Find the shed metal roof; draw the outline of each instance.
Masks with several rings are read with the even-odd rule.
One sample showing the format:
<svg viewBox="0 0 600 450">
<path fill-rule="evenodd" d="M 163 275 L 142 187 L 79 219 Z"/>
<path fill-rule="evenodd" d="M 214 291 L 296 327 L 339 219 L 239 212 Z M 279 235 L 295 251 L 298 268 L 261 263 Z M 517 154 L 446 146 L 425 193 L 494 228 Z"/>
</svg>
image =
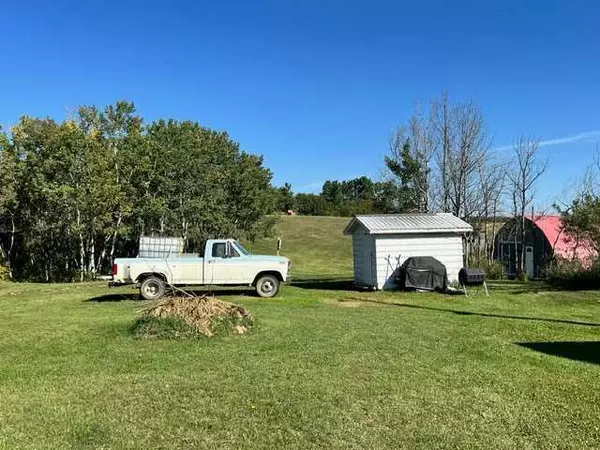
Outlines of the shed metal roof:
<svg viewBox="0 0 600 450">
<path fill-rule="evenodd" d="M 361 225 L 370 234 L 406 234 L 429 233 L 464 233 L 473 231 L 472 226 L 450 213 L 433 213 L 431 214 L 406 214 L 384 215 L 358 215 L 352 218 L 344 230 L 344 234 L 352 234 L 357 226 Z"/>
</svg>

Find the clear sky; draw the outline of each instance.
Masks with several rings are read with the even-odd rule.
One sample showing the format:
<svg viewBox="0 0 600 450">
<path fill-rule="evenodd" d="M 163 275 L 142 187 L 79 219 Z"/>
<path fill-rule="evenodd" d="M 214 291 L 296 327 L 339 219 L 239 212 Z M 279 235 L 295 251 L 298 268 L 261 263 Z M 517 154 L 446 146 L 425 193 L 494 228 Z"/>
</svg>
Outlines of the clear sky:
<svg viewBox="0 0 600 450">
<path fill-rule="evenodd" d="M 582 175 L 600 138 L 600 2 L 571 0 L 451 1 L 344 1 L 340 0 L 170 1 L 69 2 L 59 1 L 3 2 L 1 8 L 0 123 L 9 128 L 23 114 L 61 119 L 81 104 L 106 105 L 120 99 L 133 101 L 147 120 L 166 117 L 197 120 L 205 126 L 228 131 L 246 150 L 265 155 L 266 163 L 274 172 L 276 185 L 289 180 L 296 191 L 318 191 L 324 179 L 347 179 L 364 174 L 376 177 L 381 173 L 389 132 L 407 119 L 417 102 L 430 100 L 444 90 L 456 101 L 474 99 L 483 109 L 496 146 L 509 145 L 518 134 L 527 133 L 548 141 L 542 151 L 551 157 L 550 168 L 542 180 L 538 206 L 550 204 Z"/>
</svg>

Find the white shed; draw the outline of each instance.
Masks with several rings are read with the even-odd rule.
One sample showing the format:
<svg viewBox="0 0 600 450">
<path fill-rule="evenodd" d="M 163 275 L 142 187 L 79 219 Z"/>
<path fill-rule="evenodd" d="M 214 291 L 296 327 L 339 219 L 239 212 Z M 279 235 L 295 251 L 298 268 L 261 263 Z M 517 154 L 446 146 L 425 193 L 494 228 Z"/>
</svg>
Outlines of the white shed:
<svg viewBox="0 0 600 450">
<path fill-rule="evenodd" d="M 463 265 L 463 237 L 465 233 L 472 232 L 472 228 L 469 224 L 449 213 L 435 213 L 430 214 L 364 215 L 358 215 L 353 218 L 344 230 L 344 234 L 353 236 L 354 280 L 356 285 L 378 289 L 386 289 L 395 287 L 394 277 L 399 267 L 407 258 L 417 256 L 433 256 L 446 266 L 449 280 L 451 282 L 458 280 L 458 273 Z"/>
</svg>

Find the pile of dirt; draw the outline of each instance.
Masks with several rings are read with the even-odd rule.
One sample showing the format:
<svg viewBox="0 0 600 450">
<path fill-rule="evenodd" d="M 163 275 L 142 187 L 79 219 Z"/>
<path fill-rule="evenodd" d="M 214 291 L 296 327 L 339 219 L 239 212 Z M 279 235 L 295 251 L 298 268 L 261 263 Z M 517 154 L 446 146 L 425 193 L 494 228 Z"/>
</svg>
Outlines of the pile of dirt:
<svg viewBox="0 0 600 450">
<path fill-rule="evenodd" d="M 212 296 L 204 296 L 200 297 L 171 297 L 158 301 L 142 311 L 140 316 L 136 321 L 133 328 L 134 335 L 139 338 L 175 338 L 199 336 L 210 337 L 229 333 L 242 334 L 250 330 L 253 324 L 254 320 L 248 310 L 241 306 L 236 304 L 219 300 Z"/>
</svg>

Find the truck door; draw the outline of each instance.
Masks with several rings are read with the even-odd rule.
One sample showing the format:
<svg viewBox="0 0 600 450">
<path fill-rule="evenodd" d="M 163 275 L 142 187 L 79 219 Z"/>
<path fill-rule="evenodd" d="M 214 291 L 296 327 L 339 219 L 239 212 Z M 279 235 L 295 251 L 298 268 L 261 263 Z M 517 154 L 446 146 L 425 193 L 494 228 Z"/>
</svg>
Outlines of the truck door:
<svg viewBox="0 0 600 450">
<path fill-rule="evenodd" d="M 210 253 L 206 258 L 205 265 L 204 283 L 209 285 L 212 284 L 244 284 L 243 276 L 244 262 L 233 246 L 227 241 L 214 241 Z"/>
</svg>

